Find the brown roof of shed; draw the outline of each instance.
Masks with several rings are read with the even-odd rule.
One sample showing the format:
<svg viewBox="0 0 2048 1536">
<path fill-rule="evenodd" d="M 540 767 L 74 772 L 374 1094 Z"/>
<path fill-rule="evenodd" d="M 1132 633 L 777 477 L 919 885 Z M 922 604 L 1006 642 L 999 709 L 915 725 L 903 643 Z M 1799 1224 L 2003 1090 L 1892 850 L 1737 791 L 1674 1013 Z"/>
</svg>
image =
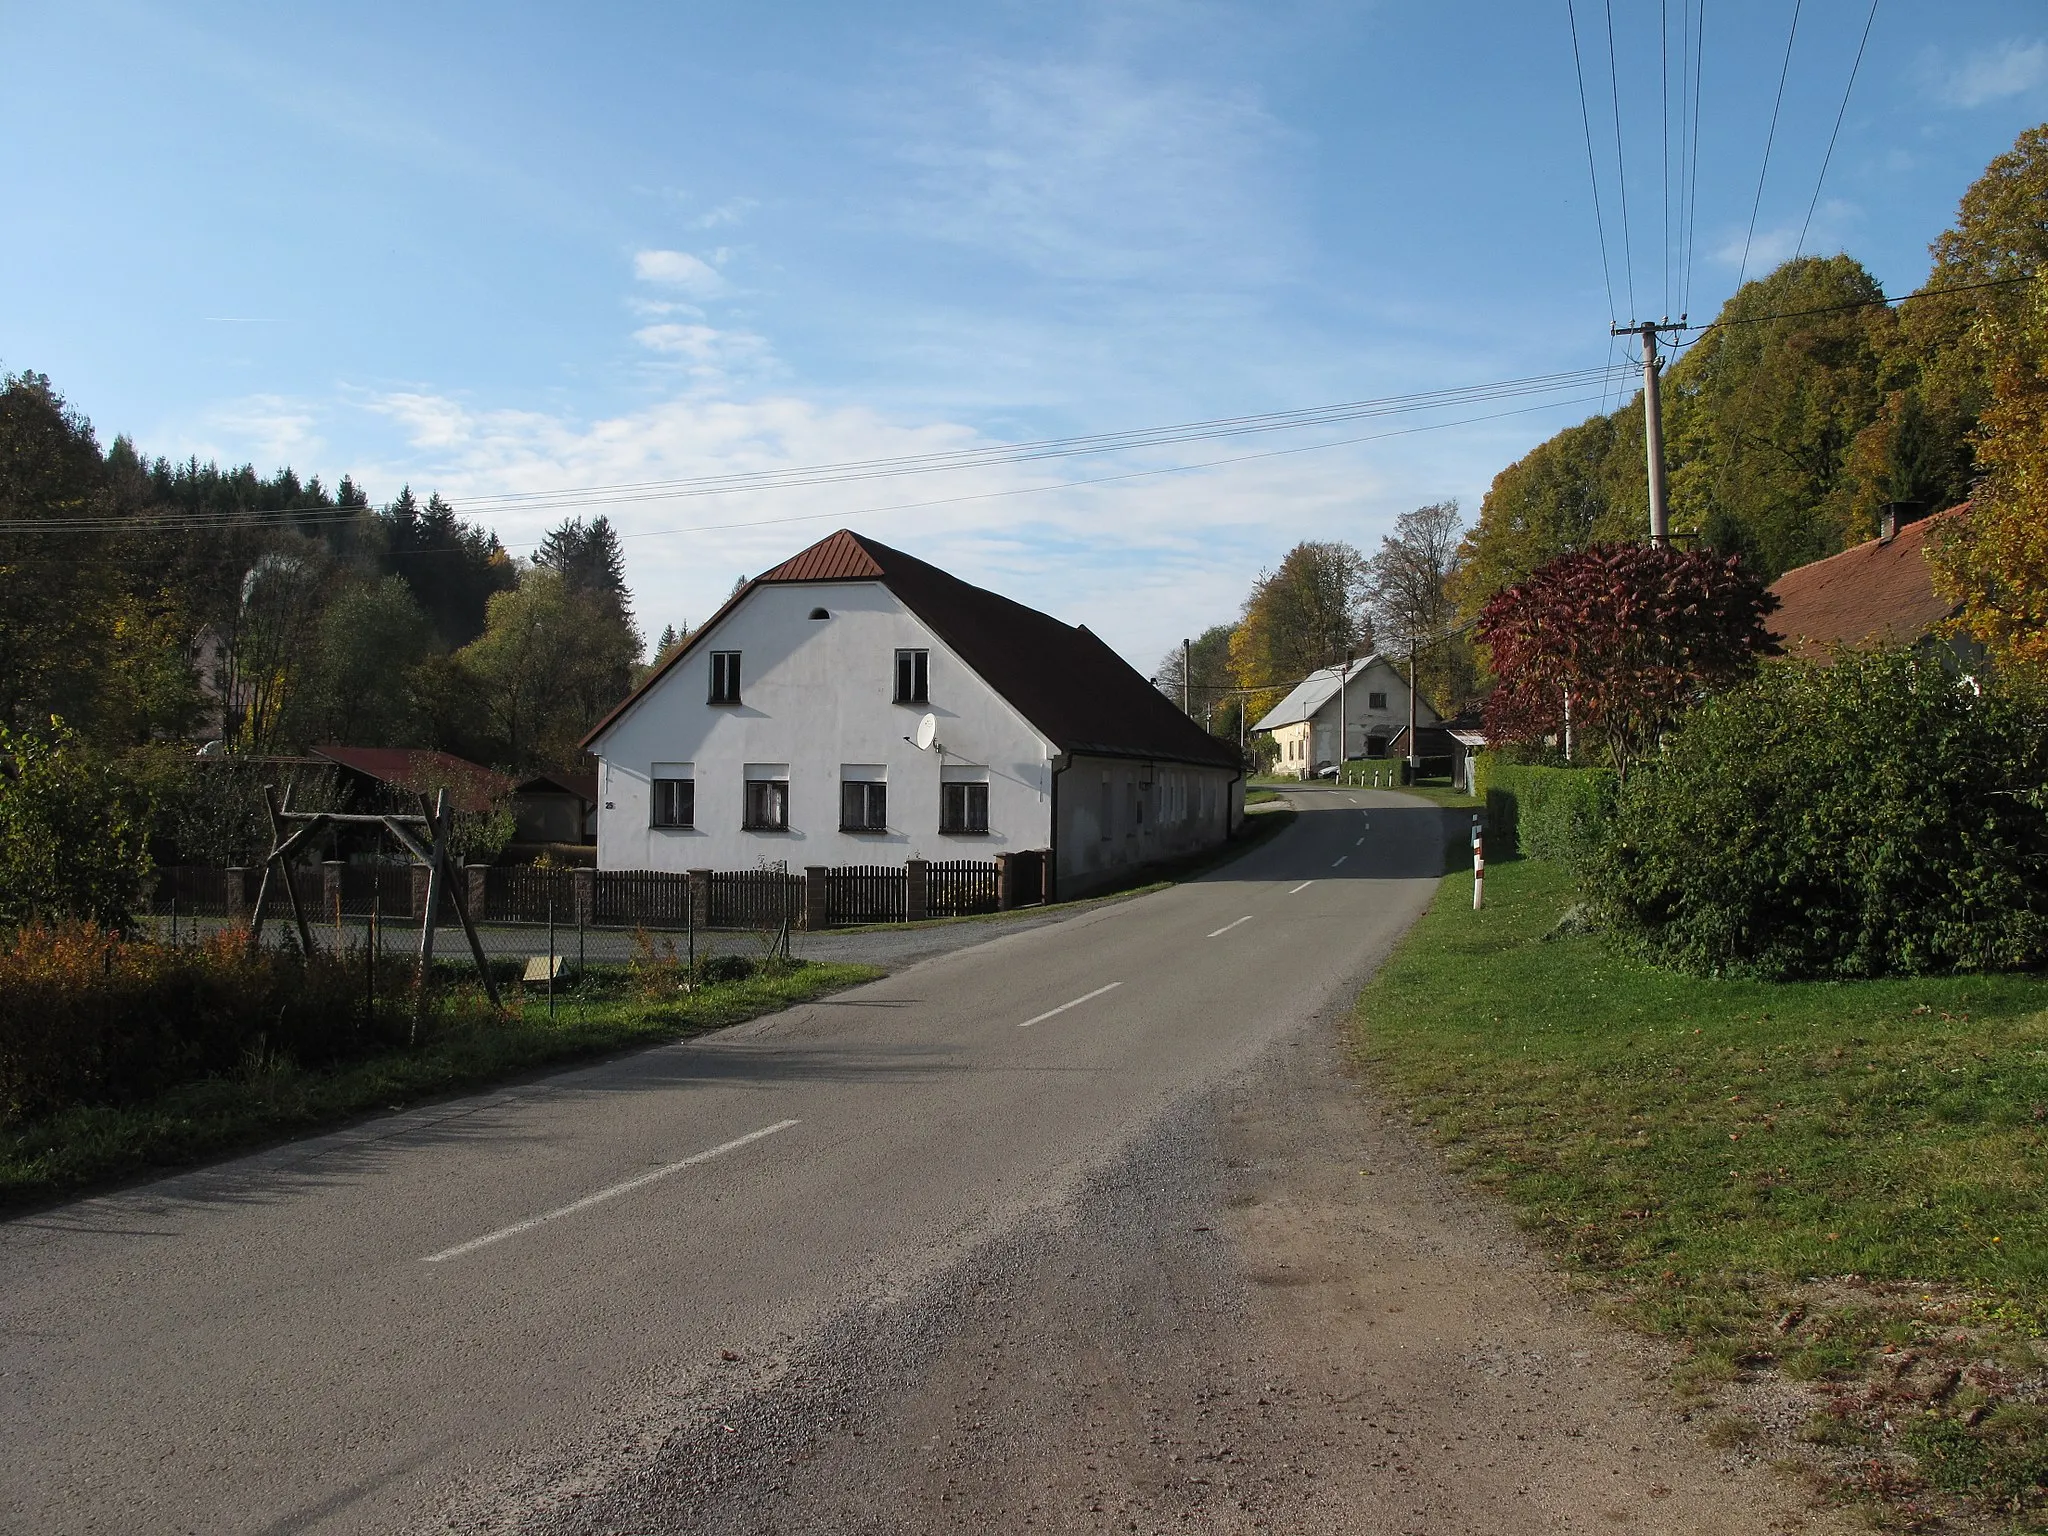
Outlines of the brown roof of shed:
<svg viewBox="0 0 2048 1536">
<path fill-rule="evenodd" d="M 428 749 L 354 747 L 331 745 L 313 748 L 315 756 L 397 788 L 423 790 L 447 787 L 453 808 L 466 812 L 488 811 L 493 801 L 511 788 L 511 780 L 492 769 L 446 752 Z"/>
<path fill-rule="evenodd" d="M 746 584 L 713 618 L 588 734 L 588 747 L 662 677 L 698 647 L 730 609 L 760 585 L 873 580 L 882 582 L 976 673 L 1060 750 L 1238 767 L 1237 749 L 1202 730 L 1085 626 L 1069 626 L 1048 615 L 961 580 L 927 562 L 842 529 Z"/>
<path fill-rule="evenodd" d="M 1781 605 L 1768 622 L 1790 656 L 1804 660 L 1824 660 L 1836 644 L 1857 647 L 1890 644 L 1911 644 L 1931 634 L 1937 625 L 1954 614 L 1954 606 L 1935 592 L 1926 556 L 1927 535 L 1945 521 L 1967 513 L 1967 503 L 1935 516 L 1903 525 L 1891 540 L 1873 539 L 1834 556 L 1786 572 L 1771 588 Z"/>
</svg>

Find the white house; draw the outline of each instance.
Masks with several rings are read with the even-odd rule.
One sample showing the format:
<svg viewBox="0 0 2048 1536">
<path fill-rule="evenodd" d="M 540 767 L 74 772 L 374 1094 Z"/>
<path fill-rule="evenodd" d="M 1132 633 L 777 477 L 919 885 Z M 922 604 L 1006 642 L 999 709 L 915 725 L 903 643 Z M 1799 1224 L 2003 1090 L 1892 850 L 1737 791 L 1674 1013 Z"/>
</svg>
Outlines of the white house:
<svg viewBox="0 0 2048 1536">
<path fill-rule="evenodd" d="M 1271 734 L 1280 752 L 1274 768 L 1279 775 L 1309 778 L 1318 768 L 1338 762 L 1340 723 L 1344 735 L 1343 758 L 1386 758 L 1390 742 L 1408 726 L 1408 684 L 1395 663 L 1376 653 L 1352 662 L 1344 674 L 1340 699 L 1339 666 L 1322 669 L 1301 682 L 1251 729 Z M 1418 727 L 1438 724 L 1439 713 L 1418 695 L 1414 712 Z"/>
<path fill-rule="evenodd" d="M 683 870 L 900 864 L 908 859 L 987 859 L 1000 852 L 1050 849 L 1057 893 L 1070 897 L 1135 866 L 1221 844 L 1242 817 L 1242 766 L 1234 747 L 1208 735 L 1087 629 L 1068 625 L 852 532 L 842 530 L 751 581 L 590 733 L 584 744 L 598 759 L 597 859 L 599 869 Z M 925 715 L 935 717 L 936 736 L 928 750 L 916 741 Z"/>
</svg>

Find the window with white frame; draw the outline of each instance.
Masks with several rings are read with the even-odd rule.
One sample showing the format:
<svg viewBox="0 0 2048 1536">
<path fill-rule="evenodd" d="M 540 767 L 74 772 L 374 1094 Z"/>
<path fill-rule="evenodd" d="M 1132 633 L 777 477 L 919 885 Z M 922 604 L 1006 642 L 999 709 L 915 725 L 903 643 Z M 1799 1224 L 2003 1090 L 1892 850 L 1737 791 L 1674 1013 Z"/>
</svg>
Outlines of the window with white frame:
<svg viewBox="0 0 2048 1536">
<path fill-rule="evenodd" d="M 744 769 L 743 830 L 764 831 L 787 831 L 789 824 L 789 786 L 787 765 L 747 764 Z"/>
</svg>

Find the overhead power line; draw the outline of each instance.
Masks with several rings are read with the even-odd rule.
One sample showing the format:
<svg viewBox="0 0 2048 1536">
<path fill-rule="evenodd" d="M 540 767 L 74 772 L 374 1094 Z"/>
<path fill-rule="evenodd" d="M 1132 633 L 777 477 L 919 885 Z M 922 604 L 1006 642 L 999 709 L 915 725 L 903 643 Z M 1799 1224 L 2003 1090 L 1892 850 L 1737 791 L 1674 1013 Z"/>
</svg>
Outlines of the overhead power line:
<svg viewBox="0 0 2048 1536">
<path fill-rule="evenodd" d="M 1695 0 L 1691 57 L 1692 88 L 1691 93 L 1691 125 L 1684 227 L 1685 253 L 1680 295 L 1680 313 L 1688 313 L 1696 232 L 1696 211 L 1698 184 L 1699 135 L 1705 0 Z"/>
<path fill-rule="evenodd" d="M 1870 8 L 1817 179 L 1816 184 L 1794 253 L 1795 258 L 1803 251 L 1804 243 L 1814 215 L 1854 85 L 1858 74 L 1878 7 L 1878 0 L 1872 0 Z"/>
<path fill-rule="evenodd" d="M 1612 370 L 1605 366 L 1286 412 L 1234 417 L 1156 428 L 761 471 L 458 499 L 448 504 L 464 515 L 603 506 L 780 490 L 1047 461 L 1309 428 L 1514 398 L 1566 394 L 1605 383 Z M 171 510 L 125 516 L 63 519 L 6 524 L 8 531 L 74 532 L 113 528 L 131 532 L 218 527 L 246 528 L 263 524 L 307 528 L 350 521 L 361 514 L 360 508 L 310 508 L 260 512 L 237 510 L 199 513 Z"/>
<path fill-rule="evenodd" d="M 1608 298 L 1611 324 L 1618 319 L 1598 184 L 1596 162 L 1590 126 L 1590 117 L 1584 79 L 1580 45 L 1572 0 L 1567 0 L 1568 19 L 1572 41 L 1575 72 L 1578 88 L 1588 165 L 1604 283 Z"/>
<path fill-rule="evenodd" d="M 1612 0 L 1604 0 L 1610 73 L 1610 89 L 1614 123 L 1619 195 L 1629 308 L 1632 319 L 1636 311 L 1633 273 L 1631 231 L 1623 150 L 1612 15 Z"/>
<path fill-rule="evenodd" d="M 1705 325 L 1690 328 L 1700 335 L 1715 329 L 1894 305 L 1921 298 L 2027 284 L 2035 281 L 2040 274 L 2030 273 L 2015 277 L 1921 289 L 1904 295 L 1877 298 L 1757 316 L 1744 316 L 1724 320 L 1718 319 Z"/>
<path fill-rule="evenodd" d="M 1802 0 L 1794 0 L 1784 59 L 1766 141 L 1761 169 L 1744 248 L 1737 286 L 1738 292 L 1746 278 L 1746 269 L 1769 165 L 1796 33 Z"/>
</svg>

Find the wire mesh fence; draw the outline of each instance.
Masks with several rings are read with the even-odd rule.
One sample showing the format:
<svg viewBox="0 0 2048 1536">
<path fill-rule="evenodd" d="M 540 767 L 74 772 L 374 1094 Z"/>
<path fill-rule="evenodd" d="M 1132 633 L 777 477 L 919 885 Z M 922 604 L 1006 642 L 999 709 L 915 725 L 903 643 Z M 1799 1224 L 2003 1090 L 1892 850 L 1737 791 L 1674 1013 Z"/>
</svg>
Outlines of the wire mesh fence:
<svg viewBox="0 0 2048 1536">
<path fill-rule="evenodd" d="M 647 948 L 647 934 L 682 935 L 687 948 L 702 943 L 705 952 L 743 952 L 789 930 L 890 923 L 992 912 L 1005 905 L 1003 866 L 993 860 L 953 860 L 894 866 L 845 866 L 793 874 L 780 867 L 691 873 L 471 866 L 453 871 L 436 919 L 436 956 L 458 960 L 468 950 L 457 901 L 466 909 L 488 959 L 567 954 L 596 963 L 624 963 Z M 298 944 L 300 920 L 316 948 L 374 947 L 378 952 L 417 952 L 424 923 L 429 878 L 425 865 L 383 864 L 308 864 L 292 867 L 290 886 L 255 869 L 176 866 L 160 868 L 145 922 L 164 941 L 191 942 L 256 921 L 259 898 L 265 943 Z M 1012 865 L 1013 905 L 1040 899 L 1043 852 L 1012 855 Z"/>
</svg>

